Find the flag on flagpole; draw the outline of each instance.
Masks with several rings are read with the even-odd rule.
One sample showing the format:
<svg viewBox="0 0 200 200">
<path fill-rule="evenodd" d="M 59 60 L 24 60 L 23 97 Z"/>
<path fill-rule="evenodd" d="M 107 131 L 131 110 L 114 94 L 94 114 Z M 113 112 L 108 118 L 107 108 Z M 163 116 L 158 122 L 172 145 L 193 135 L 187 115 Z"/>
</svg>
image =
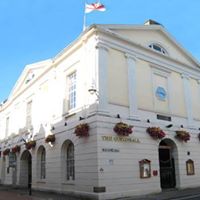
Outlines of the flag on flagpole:
<svg viewBox="0 0 200 200">
<path fill-rule="evenodd" d="M 102 12 L 106 10 L 105 6 L 99 2 L 95 3 L 89 4 L 85 4 L 85 13 L 89 13 L 96 10 L 97 11 L 102 11 Z"/>
</svg>

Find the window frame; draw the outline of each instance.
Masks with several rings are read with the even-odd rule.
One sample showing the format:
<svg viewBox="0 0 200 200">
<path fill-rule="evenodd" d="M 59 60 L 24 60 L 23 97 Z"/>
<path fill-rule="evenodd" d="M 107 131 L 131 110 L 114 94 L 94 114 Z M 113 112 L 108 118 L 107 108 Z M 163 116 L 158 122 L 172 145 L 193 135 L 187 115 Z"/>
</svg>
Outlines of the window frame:
<svg viewBox="0 0 200 200">
<path fill-rule="evenodd" d="M 75 109 L 77 105 L 77 75 L 76 71 L 74 71 L 67 76 L 68 90 L 68 106 L 69 110 Z"/>
<path fill-rule="evenodd" d="M 46 151 L 44 147 L 41 152 L 40 165 L 40 179 L 46 179 Z"/>
<path fill-rule="evenodd" d="M 38 148 L 37 155 L 37 176 L 38 180 L 45 180 L 46 178 L 46 150 L 44 146 L 42 145 Z"/>
<path fill-rule="evenodd" d="M 9 133 L 10 119 L 10 117 L 8 116 L 6 117 L 6 121 L 5 134 L 5 138 L 7 138 Z"/>
<path fill-rule="evenodd" d="M 74 151 L 74 144 L 71 142 L 70 142 L 67 147 L 66 153 L 66 157 L 65 161 L 66 165 L 66 180 L 69 181 L 74 181 L 75 179 L 75 166 Z"/>
<path fill-rule="evenodd" d="M 26 113 L 26 127 L 29 128 L 32 126 L 32 107 L 33 101 L 31 100 L 27 102 Z"/>
<path fill-rule="evenodd" d="M 168 55 L 168 53 L 166 49 L 161 45 L 155 42 L 153 42 L 149 44 L 148 47 L 154 51 L 160 53 L 164 55 Z"/>
</svg>

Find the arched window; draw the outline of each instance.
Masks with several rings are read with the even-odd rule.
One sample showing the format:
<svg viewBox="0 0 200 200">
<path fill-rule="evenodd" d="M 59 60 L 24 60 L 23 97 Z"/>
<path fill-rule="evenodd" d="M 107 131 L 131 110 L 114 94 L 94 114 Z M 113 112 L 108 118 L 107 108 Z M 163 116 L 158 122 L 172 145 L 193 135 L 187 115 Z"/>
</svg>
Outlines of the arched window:
<svg viewBox="0 0 200 200">
<path fill-rule="evenodd" d="M 156 43 L 151 43 L 148 47 L 152 49 L 165 55 L 167 55 L 168 54 L 166 50 L 160 45 Z"/>
<path fill-rule="evenodd" d="M 75 180 L 75 169 L 74 148 L 74 144 L 69 140 L 68 140 L 64 142 L 62 146 L 62 176 L 64 180 L 62 181 L 66 181 Z"/>
<path fill-rule="evenodd" d="M 41 179 L 45 179 L 46 177 L 46 152 L 44 148 L 43 149 L 41 153 L 41 172 L 40 177 Z"/>
<path fill-rule="evenodd" d="M 40 148 L 39 146 L 38 152 L 37 156 L 38 154 L 38 178 L 43 179 L 47 178 L 46 177 L 46 151 L 44 147 L 42 145 Z"/>
<path fill-rule="evenodd" d="M 70 143 L 68 146 L 67 151 L 66 166 L 67 166 L 66 171 L 67 169 L 67 180 L 73 180 L 75 179 L 74 168 L 74 147 L 73 143 Z"/>
</svg>

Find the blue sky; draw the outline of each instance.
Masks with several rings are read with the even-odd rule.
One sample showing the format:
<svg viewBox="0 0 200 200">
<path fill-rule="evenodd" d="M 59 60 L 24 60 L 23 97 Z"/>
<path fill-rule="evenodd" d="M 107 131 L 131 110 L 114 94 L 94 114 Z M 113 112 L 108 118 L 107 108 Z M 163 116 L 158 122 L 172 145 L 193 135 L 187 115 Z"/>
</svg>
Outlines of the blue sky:
<svg viewBox="0 0 200 200">
<path fill-rule="evenodd" d="M 0 0 L 0 60 L 0 102 L 7 98 L 15 83 L 26 65 L 53 57 L 60 51 L 77 37 L 81 33 L 83 25 L 84 5 L 85 2 L 90 3 L 97 1 L 95 0 L 33 0 Z M 142 24 L 148 19 L 153 19 L 163 24 L 166 28 L 182 46 L 186 48 L 196 59 L 200 61 L 200 44 L 199 40 L 200 32 L 200 28 L 199 24 L 200 14 L 199 10 L 200 4 L 200 0 L 136 0 L 100 0 L 107 8 L 107 12 L 93 12 L 87 15 L 87 26 L 94 23 L 111 24 Z"/>
</svg>

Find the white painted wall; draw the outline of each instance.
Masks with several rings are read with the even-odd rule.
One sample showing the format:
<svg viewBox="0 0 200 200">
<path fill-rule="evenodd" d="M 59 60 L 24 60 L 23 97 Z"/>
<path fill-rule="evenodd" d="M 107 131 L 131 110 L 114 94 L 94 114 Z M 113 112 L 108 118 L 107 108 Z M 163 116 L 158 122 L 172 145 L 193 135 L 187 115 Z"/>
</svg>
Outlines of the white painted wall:
<svg viewBox="0 0 200 200">
<path fill-rule="evenodd" d="M 21 151 L 17 156 L 17 182 L 19 186 L 26 179 L 25 174 L 26 168 L 20 158 L 25 149 L 23 142 L 19 142 L 20 137 L 29 138 L 30 134 L 25 130 L 27 102 L 32 101 L 33 138 L 37 141 L 36 149 L 30 150 L 32 157 L 32 185 L 34 189 L 59 191 L 91 196 L 95 198 L 104 199 L 149 193 L 161 191 L 159 174 L 148 179 L 141 179 L 139 175 L 139 161 L 143 159 L 151 159 L 151 169 L 159 171 L 158 149 L 160 140 L 153 140 L 145 131 L 150 126 L 160 126 L 166 133 L 166 138 L 170 138 L 176 144 L 178 157 L 176 169 L 177 175 L 177 188 L 199 186 L 200 173 L 199 168 L 200 164 L 199 157 L 199 142 L 197 136 L 199 129 L 198 98 L 200 98 L 198 81 L 200 76 L 200 69 L 185 68 L 192 63 L 174 44 L 157 31 L 148 32 L 140 30 L 141 35 L 135 32 L 117 31 L 130 39 L 137 39 L 141 42 L 150 42 L 155 37 L 168 47 L 169 55 L 176 53 L 178 60 L 187 64 L 183 67 L 165 56 L 158 55 L 139 46 L 128 43 L 108 33 L 96 32 L 92 33 L 91 30 L 81 37 L 71 46 L 64 50 L 52 60 L 31 65 L 24 70 L 11 95 L 0 111 L 0 128 L 1 150 L 12 147 L 17 143 L 21 145 Z M 75 147 L 75 181 L 63 181 L 61 147 L 66 140 L 71 140 Z M 104 141 L 101 136 L 116 136 L 113 130 L 114 125 L 120 120 L 134 126 L 134 133 L 129 137 L 138 139 L 140 143 L 134 142 Z M 67 105 L 67 76 L 75 71 L 77 72 L 77 108 L 70 110 Z M 41 180 L 37 173 L 38 165 L 37 151 L 42 144 L 46 150 L 46 179 Z M 86 121 L 90 126 L 90 136 L 86 138 L 77 138 L 74 133 L 75 126 Z M 176 132 L 182 124 L 186 130 L 191 133 L 191 140 L 187 143 L 181 142 L 174 138 Z M 1 181 L 5 184 L 12 184 L 11 174 L 4 173 L 8 163 L 8 156 L 5 156 L 6 164 L 4 165 L 2 156 L 0 161 Z M 167 99 L 164 103 L 155 97 L 155 90 L 159 85 L 167 90 Z M 187 177 L 185 163 L 187 159 L 195 160 L 195 175 Z M 53 148 L 44 142 L 45 137 L 53 132 L 56 136 L 56 141 Z M 8 115 L 10 119 L 10 125 L 9 138 L 5 138 L 5 120 Z M 156 119 L 157 114 L 171 116 L 171 122 Z M 105 187 L 107 192 L 98 194 L 93 192 L 94 187 Z M 35 77 L 27 84 L 24 83 L 30 73 L 35 73 Z M 103 152 L 102 148 L 111 148 L 119 150 L 119 152 Z M 91 95 L 87 90 L 92 87 L 97 89 L 97 95 Z M 182 74 L 187 74 L 189 80 L 186 84 L 182 78 Z M 169 130 L 165 127 L 170 123 L 174 125 Z M 191 94 L 191 100 L 186 100 L 187 94 Z M 192 108 L 192 113 L 188 112 L 188 108 Z M 16 133 L 16 137 L 11 137 L 12 133 Z M 79 122 L 79 117 L 86 118 Z M 23 177 L 19 172 L 24 171 Z M 118 113 L 121 118 L 116 119 Z M 148 118 L 151 123 L 146 123 Z M 52 126 L 56 129 L 51 130 Z M 188 150 L 191 154 L 187 155 Z M 133 77 L 128 72 L 132 73 Z"/>
</svg>

